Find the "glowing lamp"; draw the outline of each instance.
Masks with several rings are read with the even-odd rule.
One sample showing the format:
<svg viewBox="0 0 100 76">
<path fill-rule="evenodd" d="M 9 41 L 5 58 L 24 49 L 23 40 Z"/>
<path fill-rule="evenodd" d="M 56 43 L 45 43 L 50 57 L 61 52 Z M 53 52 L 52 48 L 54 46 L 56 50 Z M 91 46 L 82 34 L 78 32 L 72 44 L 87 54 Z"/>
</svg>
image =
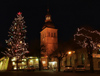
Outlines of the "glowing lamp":
<svg viewBox="0 0 100 76">
<path fill-rule="evenodd" d="M 30 60 L 30 62 L 33 62 L 33 60 Z"/>
<path fill-rule="evenodd" d="M 68 53 L 70 56 L 71 52 L 71 51 L 69 51 Z"/>
<path fill-rule="evenodd" d="M 14 70 L 17 70 L 17 67 L 15 65 Z"/>
<path fill-rule="evenodd" d="M 19 42 L 22 43 L 22 41 Z"/>
<path fill-rule="evenodd" d="M 100 47 L 100 44 L 96 45 L 99 47 Z"/>
<path fill-rule="evenodd" d="M 43 64 L 46 64 L 46 61 L 42 61 Z"/>
<path fill-rule="evenodd" d="M 10 61 L 16 61 L 16 57 L 12 57 L 14 58 Z"/>
<path fill-rule="evenodd" d="M 38 61 L 38 59 L 35 60 Z"/>
<path fill-rule="evenodd" d="M 33 58 L 31 55 L 29 58 Z"/>
<path fill-rule="evenodd" d="M 28 53 L 29 53 L 29 51 L 25 52 Z"/>
<path fill-rule="evenodd" d="M 16 30 L 16 27 L 15 28 Z"/>
<path fill-rule="evenodd" d="M 17 50 L 14 51 L 17 52 Z"/>
<path fill-rule="evenodd" d="M 55 63 L 56 62 L 52 62 L 53 66 Z"/>
<path fill-rule="evenodd" d="M 13 65 L 16 65 L 15 62 L 12 62 Z"/>
<path fill-rule="evenodd" d="M 24 64 L 24 62 L 21 63 Z"/>
</svg>

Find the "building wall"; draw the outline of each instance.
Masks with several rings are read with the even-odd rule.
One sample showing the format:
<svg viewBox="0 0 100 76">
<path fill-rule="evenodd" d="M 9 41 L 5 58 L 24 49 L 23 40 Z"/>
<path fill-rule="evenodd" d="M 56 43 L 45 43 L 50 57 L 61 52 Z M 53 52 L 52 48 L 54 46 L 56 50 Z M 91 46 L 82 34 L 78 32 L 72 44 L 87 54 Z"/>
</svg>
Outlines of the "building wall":
<svg viewBox="0 0 100 76">
<path fill-rule="evenodd" d="M 86 69 L 89 70 L 90 68 L 89 69 L 90 64 L 88 59 L 87 50 L 85 49 L 80 49 L 76 50 L 76 57 L 77 61 L 76 65 L 85 65 Z M 94 68 L 94 70 L 100 70 L 100 69 L 99 65 L 100 67 L 99 61 L 100 63 L 100 53 L 99 56 L 97 57 L 93 56 L 93 62 Z M 93 50 L 93 54 L 94 56 L 94 54 L 97 55 L 99 54 L 97 54 L 98 50 Z M 83 59 L 84 63 L 82 63 L 82 53 L 84 55 Z"/>
<path fill-rule="evenodd" d="M 88 59 L 87 50 L 85 49 L 79 49 L 77 50 L 76 50 L 74 54 L 68 55 L 68 56 L 63 58 L 61 62 L 61 67 L 67 66 L 71 66 L 70 65 L 74 67 L 76 67 L 78 65 L 84 65 L 87 71 L 88 70 L 90 69 L 90 64 Z M 97 54 L 98 50 L 94 50 L 93 53 L 93 60 L 94 70 L 100 70 L 100 54 Z"/>
<path fill-rule="evenodd" d="M 41 40 L 41 45 L 44 45 L 46 50 L 45 54 L 48 55 L 50 55 L 56 48 L 57 50 L 58 44 L 58 38 L 57 33 L 57 29 L 51 28 L 46 27 L 46 28 L 41 31 L 40 34 L 41 39 L 40 42 Z"/>
</svg>

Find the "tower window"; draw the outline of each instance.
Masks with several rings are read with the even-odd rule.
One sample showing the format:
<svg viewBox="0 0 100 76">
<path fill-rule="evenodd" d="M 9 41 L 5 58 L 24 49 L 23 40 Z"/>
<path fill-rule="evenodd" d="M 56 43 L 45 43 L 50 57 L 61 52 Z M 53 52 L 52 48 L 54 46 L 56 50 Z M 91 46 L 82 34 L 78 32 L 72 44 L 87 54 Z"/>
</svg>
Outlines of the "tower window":
<svg viewBox="0 0 100 76">
<path fill-rule="evenodd" d="M 56 37 L 56 33 L 54 33 L 54 37 Z"/>
<path fill-rule="evenodd" d="M 51 37 L 53 37 L 53 33 L 51 33 Z"/>
<path fill-rule="evenodd" d="M 50 32 L 48 32 L 48 37 L 50 37 Z"/>
</svg>

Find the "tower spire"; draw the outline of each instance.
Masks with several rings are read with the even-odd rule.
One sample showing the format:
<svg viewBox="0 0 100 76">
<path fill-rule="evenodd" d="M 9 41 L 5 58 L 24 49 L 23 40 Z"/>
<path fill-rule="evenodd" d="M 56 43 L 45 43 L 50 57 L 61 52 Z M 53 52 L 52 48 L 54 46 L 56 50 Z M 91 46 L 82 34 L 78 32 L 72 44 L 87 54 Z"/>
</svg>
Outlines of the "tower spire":
<svg viewBox="0 0 100 76">
<path fill-rule="evenodd" d="M 49 12 L 49 8 L 47 8 L 47 12 Z"/>
<path fill-rule="evenodd" d="M 47 13 L 45 17 L 45 22 L 52 22 L 51 17 L 49 10 L 49 8 L 47 8 Z"/>
</svg>

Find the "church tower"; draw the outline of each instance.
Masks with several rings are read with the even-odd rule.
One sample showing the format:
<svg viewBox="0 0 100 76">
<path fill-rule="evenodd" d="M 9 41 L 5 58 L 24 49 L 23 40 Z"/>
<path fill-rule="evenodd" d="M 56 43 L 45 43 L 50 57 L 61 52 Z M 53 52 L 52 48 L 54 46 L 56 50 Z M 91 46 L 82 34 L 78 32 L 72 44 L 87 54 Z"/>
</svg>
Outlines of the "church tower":
<svg viewBox="0 0 100 76">
<path fill-rule="evenodd" d="M 51 54 L 52 54 L 52 52 L 56 50 L 58 47 L 58 34 L 57 33 L 58 29 L 55 29 L 55 27 L 53 23 L 52 24 L 51 16 L 49 12 L 49 9 L 47 9 L 47 13 L 45 17 L 45 23 L 43 27 L 41 32 L 40 33 L 40 37 L 41 41 L 40 39 L 41 43 L 40 43 L 42 47 L 43 45 L 45 50 L 41 52 L 43 55 L 48 56 Z"/>
</svg>

